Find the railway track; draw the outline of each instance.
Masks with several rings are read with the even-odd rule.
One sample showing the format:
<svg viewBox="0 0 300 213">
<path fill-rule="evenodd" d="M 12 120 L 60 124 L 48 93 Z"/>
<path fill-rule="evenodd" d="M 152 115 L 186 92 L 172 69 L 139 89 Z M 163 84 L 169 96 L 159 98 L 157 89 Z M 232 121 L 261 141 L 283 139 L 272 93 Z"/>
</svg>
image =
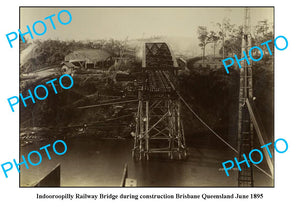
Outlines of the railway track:
<svg viewBox="0 0 300 213">
<path fill-rule="evenodd" d="M 155 70 L 155 71 L 151 71 L 147 72 L 147 77 L 148 81 L 147 81 L 145 86 L 145 90 L 150 92 L 167 93 L 173 91 L 173 90 L 163 70 Z"/>
</svg>

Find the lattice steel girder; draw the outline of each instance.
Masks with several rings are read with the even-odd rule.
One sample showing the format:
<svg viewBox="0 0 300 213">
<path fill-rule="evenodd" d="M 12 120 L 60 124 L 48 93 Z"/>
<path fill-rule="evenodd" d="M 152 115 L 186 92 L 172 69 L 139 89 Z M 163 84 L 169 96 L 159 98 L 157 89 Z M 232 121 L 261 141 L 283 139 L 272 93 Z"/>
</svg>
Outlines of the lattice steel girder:
<svg viewBox="0 0 300 213">
<path fill-rule="evenodd" d="M 145 43 L 142 64 L 143 72 L 141 86 L 139 90 L 139 101 L 136 119 L 136 131 L 134 145 L 132 152 L 133 158 L 140 160 L 144 158 L 149 159 L 149 155 L 155 153 L 168 154 L 170 158 L 173 158 L 174 154 L 177 154 L 178 158 L 183 158 L 187 155 L 181 118 L 180 110 L 180 102 L 177 92 L 176 94 L 178 67 L 177 61 L 168 45 L 163 42 L 157 42 L 153 43 Z"/>
<path fill-rule="evenodd" d="M 180 103 L 179 99 L 174 99 L 169 96 L 163 100 L 159 99 L 140 99 L 136 119 L 136 130 L 134 146 L 133 151 L 133 155 L 134 159 L 140 160 L 144 158 L 149 159 L 149 154 L 159 153 L 163 154 L 167 153 L 171 160 L 174 156 L 178 156 L 179 159 L 182 159 L 186 157 L 187 153 L 180 113 Z"/>
</svg>

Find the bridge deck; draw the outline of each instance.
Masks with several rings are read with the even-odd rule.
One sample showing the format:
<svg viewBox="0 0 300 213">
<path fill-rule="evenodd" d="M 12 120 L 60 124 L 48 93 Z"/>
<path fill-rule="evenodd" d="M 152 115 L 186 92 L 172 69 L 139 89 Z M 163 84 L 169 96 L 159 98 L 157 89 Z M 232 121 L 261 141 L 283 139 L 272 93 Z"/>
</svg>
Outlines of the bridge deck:
<svg viewBox="0 0 300 213">
<path fill-rule="evenodd" d="M 163 73 L 164 71 L 157 70 L 155 71 L 151 71 L 147 72 L 148 77 L 148 81 L 147 81 L 145 86 L 145 90 L 151 92 L 158 92 L 165 93 L 173 91 L 173 90 L 165 74 Z"/>
</svg>

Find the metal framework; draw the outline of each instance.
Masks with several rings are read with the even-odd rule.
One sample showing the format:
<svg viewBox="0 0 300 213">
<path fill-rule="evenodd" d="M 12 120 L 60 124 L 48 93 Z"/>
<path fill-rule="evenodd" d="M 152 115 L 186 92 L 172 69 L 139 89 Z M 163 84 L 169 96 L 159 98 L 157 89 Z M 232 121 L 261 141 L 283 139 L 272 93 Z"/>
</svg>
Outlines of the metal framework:
<svg viewBox="0 0 300 213">
<path fill-rule="evenodd" d="M 166 43 L 146 43 L 144 48 L 142 65 L 143 69 L 143 78 L 138 93 L 138 108 L 136 116 L 136 128 L 134 144 L 132 151 L 132 157 L 136 160 L 149 159 L 150 154 L 167 154 L 170 159 L 178 158 L 179 159 L 183 159 L 187 156 L 187 152 L 183 127 L 181 119 L 181 111 L 180 98 L 176 92 L 178 64 L 170 49 Z"/>
<path fill-rule="evenodd" d="M 253 147 L 253 124 L 250 118 L 249 111 L 246 104 L 246 99 L 253 100 L 252 68 L 251 63 L 247 64 L 244 59 L 241 64 L 240 77 L 239 103 L 238 126 L 238 146 L 239 162 L 244 160 L 243 154 L 248 156 Z M 250 167 L 245 163 L 240 164 L 241 169 L 238 173 L 238 186 L 247 186 L 254 187 L 253 174 L 253 165 L 249 161 Z M 243 57 L 244 53 L 248 53 L 248 51 L 251 47 L 250 20 L 250 12 L 249 8 L 245 8 L 245 14 L 243 32 L 241 53 L 241 57 Z"/>
</svg>

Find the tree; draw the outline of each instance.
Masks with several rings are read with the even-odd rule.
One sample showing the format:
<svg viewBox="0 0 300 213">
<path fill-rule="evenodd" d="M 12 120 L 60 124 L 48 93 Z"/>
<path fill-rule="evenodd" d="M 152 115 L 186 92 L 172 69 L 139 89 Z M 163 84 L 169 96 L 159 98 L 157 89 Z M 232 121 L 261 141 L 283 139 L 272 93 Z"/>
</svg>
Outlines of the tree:
<svg viewBox="0 0 300 213">
<path fill-rule="evenodd" d="M 270 28 L 267 20 L 262 20 L 264 21 L 260 21 L 259 20 L 258 25 L 255 26 L 256 35 L 260 35 L 265 36 L 265 34 L 269 31 L 269 27 Z"/>
<path fill-rule="evenodd" d="M 243 27 L 241 26 L 237 26 L 239 27 L 233 27 L 231 31 L 231 34 L 229 35 L 227 40 L 225 40 L 223 45 L 219 52 L 219 54 L 223 54 L 224 55 L 223 58 L 228 57 L 228 56 L 231 57 L 236 54 L 237 55 L 239 55 L 241 52 L 241 46 L 243 31 Z"/>
<path fill-rule="evenodd" d="M 271 24 L 269 24 L 267 20 L 262 20 L 264 21 L 259 21 L 255 28 L 253 40 L 254 40 L 254 45 L 259 46 L 260 46 L 260 44 L 269 40 L 274 40 L 273 27 Z M 266 48 L 262 48 L 264 56 L 265 55 L 269 55 L 269 52 L 267 48 L 265 47 Z M 270 45 L 271 52 L 275 51 L 274 50 L 274 46 L 272 45 Z"/>
<path fill-rule="evenodd" d="M 115 56 L 120 57 L 122 56 L 126 46 L 126 41 L 127 40 L 123 41 L 112 39 L 109 40 L 109 41 L 104 44 L 103 48 L 112 55 Z"/>
<path fill-rule="evenodd" d="M 208 35 L 207 27 L 203 26 L 199 26 L 198 29 L 198 36 L 199 34 L 198 38 L 200 42 L 199 45 L 202 48 L 203 52 L 202 59 L 202 63 L 204 63 L 205 52 L 205 48 L 208 43 L 212 43 L 211 42 Z"/>
<path fill-rule="evenodd" d="M 234 26 L 233 24 L 230 24 L 230 19 L 228 18 L 224 18 L 222 22 L 223 23 L 217 23 L 218 29 L 219 27 L 219 31 L 218 33 L 220 37 L 222 40 L 222 55 L 224 59 L 225 57 L 225 39 L 228 35 L 228 33 L 232 32 L 232 30 Z"/>
<path fill-rule="evenodd" d="M 216 45 L 220 38 L 221 37 L 217 36 L 216 32 L 212 31 L 210 31 L 210 33 L 208 37 L 209 37 L 209 42 L 210 40 L 213 44 L 214 52 L 214 59 L 215 57 L 215 53 Z"/>
</svg>

